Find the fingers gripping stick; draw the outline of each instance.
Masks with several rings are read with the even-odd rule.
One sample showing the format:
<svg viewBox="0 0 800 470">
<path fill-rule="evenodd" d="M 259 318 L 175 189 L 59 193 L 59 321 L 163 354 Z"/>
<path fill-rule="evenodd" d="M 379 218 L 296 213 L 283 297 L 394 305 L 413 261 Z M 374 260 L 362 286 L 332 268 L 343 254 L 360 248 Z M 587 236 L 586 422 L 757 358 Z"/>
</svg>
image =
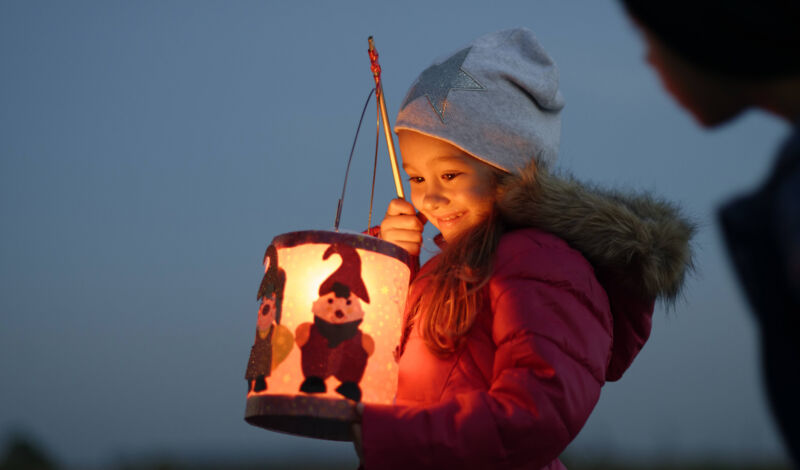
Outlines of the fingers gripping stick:
<svg viewBox="0 0 800 470">
<path fill-rule="evenodd" d="M 381 227 L 380 235 L 382 239 L 389 241 L 403 248 L 413 255 L 418 255 L 420 251 L 424 226 L 427 221 L 426 217 L 420 213 L 417 213 L 414 208 L 408 201 L 401 199 L 395 199 L 390 202 L 383 221 Z"/>
</svg>

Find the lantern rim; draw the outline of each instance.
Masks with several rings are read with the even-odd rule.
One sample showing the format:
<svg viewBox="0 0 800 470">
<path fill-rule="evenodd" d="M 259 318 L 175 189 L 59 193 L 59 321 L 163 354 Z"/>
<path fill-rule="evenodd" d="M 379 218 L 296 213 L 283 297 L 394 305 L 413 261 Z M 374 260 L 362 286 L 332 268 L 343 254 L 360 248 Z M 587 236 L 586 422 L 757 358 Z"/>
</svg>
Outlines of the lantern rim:
<svg viewBox="0 0 800 470">
<path fill-rule="evenodd" d="M 306 244 L 313 244 L 317 243 L 324 244 L 343 243 L 355 248 L 370 251 L 389 256 L 409 265 L 411 260 L 411 255 L 404 249 L 392 243 L 370 235 L 351 232 L 339 232 L 319 230 L 305 230 L 285 233 L 275 236 L 271 243 L 276 249 L 294 247 Z"/>
<path fill-rule="evenodd" d="M 352 439 L 352 423 L 358 418 L 351 400 L 340 398 L 320 397 L 304 395 L 256 395 L 247 397 L 245 416 L 245 420 L 252 425 L 273 431 L 295 435 L 337 441 L 348 441 Z"/>
</svg>

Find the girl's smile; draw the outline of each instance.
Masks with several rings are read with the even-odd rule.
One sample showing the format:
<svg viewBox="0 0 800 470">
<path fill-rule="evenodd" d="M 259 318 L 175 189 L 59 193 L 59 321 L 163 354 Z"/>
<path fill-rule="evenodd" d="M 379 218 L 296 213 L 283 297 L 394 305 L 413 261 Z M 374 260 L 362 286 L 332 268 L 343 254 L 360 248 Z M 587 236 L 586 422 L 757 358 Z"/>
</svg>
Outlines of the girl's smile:
<svg viewBox="0 0 800 470">
<path fill-rule="evenodd" d="M 462 216 L 466 215 L 466 211 L 462 211 L 457 213 L 438 217 L 437 218 L 439 225 L 453 225 L 458 222 Z"/>
<path fill-rule="evenodd" d="M 403 159 L 403 166 L 409 176 L 412 204 L 438 228 L 446 241 L 452 241 L 453 237 L 475 226 L 485 220 L 492 209 L 495 197 L 493 169 L 488 165 L 467 154 L 460 149 L 445 141 L 412 131 L 400 131 L 398 137 Z"/>
</svg>

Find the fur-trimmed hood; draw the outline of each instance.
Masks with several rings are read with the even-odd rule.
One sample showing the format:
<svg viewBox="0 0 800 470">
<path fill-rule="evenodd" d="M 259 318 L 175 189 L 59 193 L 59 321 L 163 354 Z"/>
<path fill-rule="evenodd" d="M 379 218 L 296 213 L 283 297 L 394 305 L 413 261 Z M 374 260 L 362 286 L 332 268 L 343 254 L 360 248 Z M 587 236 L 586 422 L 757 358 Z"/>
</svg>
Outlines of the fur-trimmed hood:
<svg viewBox="0 0 800 470">
<path fill-rule="evenodd" d="M 682 215 L 678 206 L 645 193 L 627 193 L 603 189 L 582 183 L 569 176 L 561 176 L 538 170 L 532 164 L 519 173 L 507 176 L 501 181 L 498 208 L 505 221 L 513 227 L 535 227 L 556 235 L 582 254 L 593 266 L 598 279 L 607 291 L 614 320 L 614 349 L 606 380 L 616 380 L 622 375 L 649 336 L 652 305 L 656 298 L 671 302 L 677 298 L 686 276 L 693 268 L 691 239 L 696 230 L 695 224 Z M 643 311 L 649 311 L 647 318 L 639 318 Z"/>
<path fill-rule="evenodd" d="M 504 219 L 513 225 L 537 227 L 561 238 L 583 254 L 596 270 L 611 274 L 630 289 L 645 297 L 674 301 L 682 286 L 685 276 L 693 267 L 690 240 L 696 230 L 695 224 L 682 215 L 676 205 L 644 193 L 635 194 L 603 189 L 582 183 L 570 176 L 564 177 L 537 170 L 531 165 L 518 175 L 508 176 L 502 183 L 498 205 Z"/>
</svg>

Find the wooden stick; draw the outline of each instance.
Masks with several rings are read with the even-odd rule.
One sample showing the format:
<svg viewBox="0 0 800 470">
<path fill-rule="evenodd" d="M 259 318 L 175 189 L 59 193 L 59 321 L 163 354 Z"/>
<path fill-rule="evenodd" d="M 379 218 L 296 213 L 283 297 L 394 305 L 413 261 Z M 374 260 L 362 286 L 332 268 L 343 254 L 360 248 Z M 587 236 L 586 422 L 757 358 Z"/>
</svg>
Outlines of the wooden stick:
<svg viewBox="0 0 800 470">
<path fill-rule="evenodd" d="M 398 159 L 395 148 L 386 108 L 384 94 L 382 89 L 381 70 L 378 60 L 378 53 L 374 46 L 373 38 L 371 35 L 368 39 L 369 47 L 368 51 L 371 63 L 371 68 L 376 85 L 376 96 L 380 111 L 381 119 L 387 144 L 397 195 L 401 199 L 405 199 L 399 168 Z"/>
</svg>

